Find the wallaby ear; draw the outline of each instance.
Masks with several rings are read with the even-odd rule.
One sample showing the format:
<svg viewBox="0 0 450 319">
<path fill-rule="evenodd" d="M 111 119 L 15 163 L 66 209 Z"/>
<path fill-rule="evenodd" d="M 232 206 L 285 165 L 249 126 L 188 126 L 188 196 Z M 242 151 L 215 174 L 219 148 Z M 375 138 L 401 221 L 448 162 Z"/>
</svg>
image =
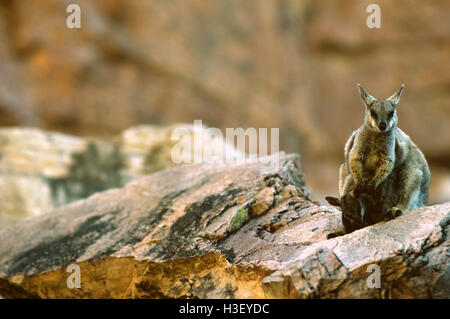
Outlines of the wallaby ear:
<svg viewBox="0 0 450 319">
<path fill-rule="evenodd" d="M 371 95 L 363 89 L 359 83 L 358 82 L 357 86 L 359 90 L 361 97 L 366 106 L 370 107 L 372 104 L 372 103 L 376 101 L 376 98 Z"/>
<path fill-rule="evenodd" d="M 341 207 L 341 203 L 339 199 L 335 197 L 332 197 L 329 196 L 325 197 L 325 198 L 330 205 L 334 206 Z"/>
<path fill-rule="evenodd" d="M 395 106 L 399 103 L 400 99 L 400 97 L 405 86 L 405 84 L 402 84 L 401 88 L 395 93 L 390 97 L 387 99 L 385 100 L 387 101 L 391 103 L 391 104 Z"/>
</svg>

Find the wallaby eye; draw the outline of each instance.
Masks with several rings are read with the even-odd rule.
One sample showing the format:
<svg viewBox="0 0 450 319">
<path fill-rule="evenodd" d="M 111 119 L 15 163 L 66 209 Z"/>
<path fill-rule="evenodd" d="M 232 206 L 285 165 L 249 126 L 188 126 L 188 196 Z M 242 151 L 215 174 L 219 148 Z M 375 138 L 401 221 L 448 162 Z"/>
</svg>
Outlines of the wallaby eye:
<svg viewBox="0 0 450 319">
<path fill-rule="evenodd" d="M 372 118 L 377 119 L 377 115 L 375 111 L 374 113 L 373 109 L 371 112 L 370 110 L 370 114 Z"/>
</svg>

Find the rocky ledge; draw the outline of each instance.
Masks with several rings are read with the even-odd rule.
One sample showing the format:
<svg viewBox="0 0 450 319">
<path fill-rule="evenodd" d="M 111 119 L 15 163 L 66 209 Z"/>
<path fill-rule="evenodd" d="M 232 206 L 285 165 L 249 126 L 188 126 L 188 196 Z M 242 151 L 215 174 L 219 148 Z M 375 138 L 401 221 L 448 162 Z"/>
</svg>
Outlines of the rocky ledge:
<svg viewBox="0 0 450 319">
<path fill-rule="evenodd" d="M 450 298 L 449 242 L 450 202 L 412 211 L 394 220 L 377 224 L 343 236 L 327 239 L 328 235 L 341 230 L 340 212 L 332 207 L 318 205 L 309 198 L 298 155 L 282 155 L 279 167 L 261 174 L 264 162 L 250 162 L 211 164 L 195 164 L 180 166 L 139 178 L 120 188 L 104 191 L 0 231 L 0 295 L 6 298 L 302 298 Z M 70 275 L 68 265 L 76 263 L 80 268 L 80 288 L 69 288 L 67 282 Z M 370 288 L 366 281 L 377 271 L 370 265 L 377 265 L 380 272 L 380 288 Z"/>
</svg>

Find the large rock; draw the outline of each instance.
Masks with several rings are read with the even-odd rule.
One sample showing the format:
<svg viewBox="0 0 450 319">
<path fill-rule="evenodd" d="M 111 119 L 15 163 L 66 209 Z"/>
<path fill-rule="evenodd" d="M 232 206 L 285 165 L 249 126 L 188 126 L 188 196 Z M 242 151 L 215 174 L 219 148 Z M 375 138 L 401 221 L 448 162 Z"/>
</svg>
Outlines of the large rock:
<svg viewBox="0 0 450 319">
<path fill-rule="evenodd" d="M 263 280 L 265 296 L 271 298 L 446 298 L 450 298 L 450 261 L 448 257 L 450 250 L 450 202 L 444 204 L 418 209 L 390 222 L 377 224 L 357 231 L 347 235 L 311 245 L 296 258 Z M 373 265 L 378 266 L 380 271 L 380 288 L 368 288 L 368 281 L 374 283 L 370 277 L 374 271 Z"/>
<path fill-rule="evenodd" d="M 449 297 L 448 231 L 450 203 L 416 210 L 390 222 L 378 224 L 341 237 L 327 240 L 327 236 L 342 228 L 339 212 L 333 208 L 316 204 L 310 200 L 297 155 L 281 156 L 280 167 L 268 169 L 266 162 L 248 162 L 183 165 L 135 180 L 120 189 L 109 190 L 0 231 L 0 294 L 5 297 L 72 298 L 193 298 L 334 297 Z M 369 264 L 378 264 L 381 268 L 381 289 L 368 288 L 365 284 Z M 67 288 L 67 266 L 77 263 L 81 271 L 81 288 Z"/>
<path fill-rule="evenodd" d="M 72 199 L 68 185 L 63 181 L 71 175 L 72 168 L 82 163 L 75 164 L 75 155 L 85 152 L 87 143 L 81 139 L 61 134 L 44 132 L 36 129 L 24 128 L 9 128 L 0 130 L 0 185 L 2 189 L 0 196 L 0 214 L 5 220 L 9 219 L 13 220 L 21 217 L 36 216 L 54 208 L 58 204 L 64 204 Z"/>
<path fill-rule="evenodd" d="M 180 142 L 180 136 L 171 137 L 174 130 L 181 129 L 190 134 L 194 140 L 194 126 L 184 124 L 174 124 L 169 126 L 143 125 L 127 129 L 118 136 L 107 138 L 83 138 L 29 128 L 14 127 L 0 129 L 0 210 L 0 228 L 10 225 L 24 218 L 41 215 L 55 208 L 104 190 L 121 186 L 137 177 L 178 165 L 171 159 L 171 152 L 174 146 Z M 189 157 L 207 147 L 214 150 L 221 146 L 203 133 L 198 143 L 191 143 L 192 149 L 185 154 Z M 243 154 L 221 140 L 226 151 L 237 157 Z M 199 129 L 200 134 L 205 130 Z"/>
</svg>

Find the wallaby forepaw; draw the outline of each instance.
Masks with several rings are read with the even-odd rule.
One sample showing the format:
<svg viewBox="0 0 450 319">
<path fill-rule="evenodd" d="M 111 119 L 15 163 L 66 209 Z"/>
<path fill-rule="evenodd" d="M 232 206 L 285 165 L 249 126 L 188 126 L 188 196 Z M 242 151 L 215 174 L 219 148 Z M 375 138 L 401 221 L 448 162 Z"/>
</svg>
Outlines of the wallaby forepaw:
<svg viewBox="0 0 450 319">
<path fill-rule="evenodd" d="M 392 207 L 385 215 L 385 219 L 386 221 L 391 220 L 402 215 L 402 210 L 396 207 Z"/>
</svg>

